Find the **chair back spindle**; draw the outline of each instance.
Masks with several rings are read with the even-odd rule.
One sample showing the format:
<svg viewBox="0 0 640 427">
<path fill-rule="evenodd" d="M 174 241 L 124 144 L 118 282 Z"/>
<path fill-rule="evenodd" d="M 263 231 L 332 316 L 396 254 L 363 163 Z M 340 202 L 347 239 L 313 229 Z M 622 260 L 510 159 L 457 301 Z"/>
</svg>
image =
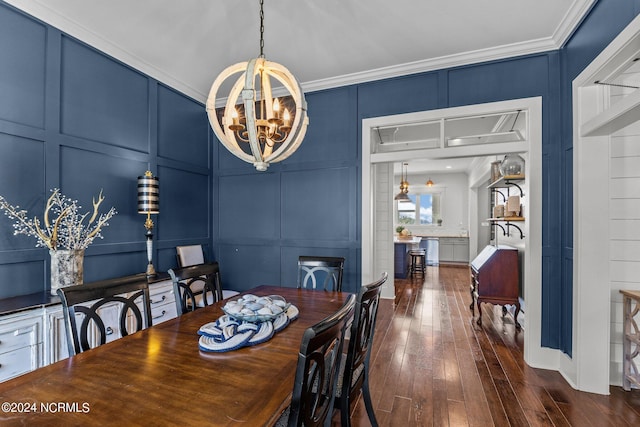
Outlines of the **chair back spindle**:
<svg viewBox="0 0 640 427">
<path fill-rule="evenodd" d="M 123 337 L 131 333 L 139 331 L 152 325 L 149 291 L 147 278 L 145 274 L 140 274 L 61 288 L 57 292 L 62 302 L 69 355 L 75 355 L 110 341 L 112 337 L 117 338 Z M 111 323 L 116 312 L 117 323 Z"/>
<path fill-rule="evenodd" d="M 218 262 L 209 263 L 174 269 L 168 271 L 173 283 L 177 312 L 183 314 L 214 303 L 223 299 Z"/>
<path fill-rule="evenodd" d="M 335 291 L 342 291 L 342 283 L 345 258 L 341 257 L 305 256 L 300 256 L 298 260 L 298 288 L 304 288 L 321 289 Z"/>
<path fill-rule="evenodd" d="M 347 329 L 353 318 L 355 306 L 355 296 L 351 295 L 339 310 L 306 330 L 303 336 L 299 353 L 291 404 L 289 410 L 287 427 L 297 427 L 301 426 L 310 427 L 329 425 L 332 417 L 340 364 L 343 356 L 343 345 Z"/>
<path fill-rule="evenodd" d="M 353 322 L 350 329 L 350 337 L 344 365 L 340 383 L 340 389 L 335 405 L 341 412 L 341 426 L 350 426 L 350 412 L 352 403 L 357 400 L 360 390 L 362 390 L 363 399 L 370 422 L 373 427 L 378 426 L 373 407 L 369 387 L 369 367 L 377 314 L 382 285 L 386 282 L 388 275 L 385 271 L 377 281 L 361 287 L 356 298 L 355 313 Z"/>
</svg>

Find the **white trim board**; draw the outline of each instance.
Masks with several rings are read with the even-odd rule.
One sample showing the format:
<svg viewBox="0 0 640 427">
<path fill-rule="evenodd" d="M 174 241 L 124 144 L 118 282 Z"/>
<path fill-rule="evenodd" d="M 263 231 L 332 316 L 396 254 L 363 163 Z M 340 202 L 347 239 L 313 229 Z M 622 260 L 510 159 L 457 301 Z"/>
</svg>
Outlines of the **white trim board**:
<svg viewBox="0 0 640 427">
<path fill-rule="evenodd" d="M 574 214 L 573 243 L 574 251 L 573 274 L 573 357 L 567 370 L 578 389 L 601 394 L 609 394 L 611 341 L 611 293 L 610 248 L 611 233 L 609 228 L 610 212 L 610 143 L 612 134 L 629 124 L 627 119 L 620 120 L 620 114 L 610 114 L 616 107 L 609 110 L 609 88 L 593 84 L 597 80 L 602 80 L 618 70 L 640 51 L 640 14 L 593 60 L 573 82 L 573 210 Z M 626 109 L 635 107 L 627 105 L 629 100 L 640 103 L 640 98 L 634 96 L 620 103 Z"/>
<path fill-rule="evenodd" d="M 529 98 L 411 113 L 364 119 L 362 125 L 362 247 L 361 258 L 363 284 L 370 282 L 383 271 L 388 271 L 393 278 L 393 264 L 392 257 L 377 255 L 382 251 L 393 251 L 391 226 L 388 230 L 381 230 L 377 221 L 378 206 L 386 201 L 377 199 L 378 192 L 375 186 L 378 181 L 376 167 L 391 162 L 401 162 L 409 158 L 427 158 L 450 157 L 448 148 L 418 150 L 379 154 L 372 154 L 372 132 L 377 127 L 436 120 L 448 117 L 456 117 L 520 109 L 529 111 L 528 140 L 518 143 L 507 143 L 465 147 L 465 157 L 493 155 L 503 155 L 508 152 L 529 152 L 529 160 L 525 165 L 525 172 L 529 186 L 529 192 L 524 233 L 526 250 L 524 255 L 525 281 L 524 298 L 527 305 L 527 324 L 525 334 L 524 360 L 531 366 L 541 368 L 559 370 L 560 351 L 541 347 L 541 319 L 542 297 L 541 292 L 542 268 L 542 97 Z M 383 297 L 394 298 L 393 280 L 389 280 L 383 290 Z M 373 260 L 390 258 L 387 264 L 379 265 Z M 387 236 L 390 244 L 379 237 L 381 233 Z M 393 201 L 390 196 L 386 202 L 392 205 Z"/>
</svg>

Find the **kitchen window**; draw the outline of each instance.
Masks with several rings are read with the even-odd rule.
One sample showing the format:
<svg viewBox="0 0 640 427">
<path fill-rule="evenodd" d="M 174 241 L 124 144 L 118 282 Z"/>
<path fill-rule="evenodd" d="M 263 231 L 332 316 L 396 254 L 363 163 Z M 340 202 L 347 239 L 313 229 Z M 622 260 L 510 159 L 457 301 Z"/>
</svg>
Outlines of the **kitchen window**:
<svg viewBox="0 0 640 427">
<path fill-rule="evenodd" d="M 396 220 L 396 224 L 407 225 L 435 225 L 441 217 L 440 207 L 441 205 L 441 193 L 421 193 L 419 194 L 408 194 L 409 200 L 398 200 L 396 203 L 396 209 L 397 213 Z"/>
</svg>

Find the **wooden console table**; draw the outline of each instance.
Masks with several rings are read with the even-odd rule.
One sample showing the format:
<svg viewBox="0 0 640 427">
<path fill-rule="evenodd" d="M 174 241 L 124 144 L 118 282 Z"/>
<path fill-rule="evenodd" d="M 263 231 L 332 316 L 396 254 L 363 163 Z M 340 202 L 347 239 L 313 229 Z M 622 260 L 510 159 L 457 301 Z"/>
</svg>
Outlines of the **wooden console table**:
<svg viewBox="0 0 640 427">
<path fill-rule="evenodd" d="M 635 317 L 640 311 L 640 291 L 619 290 L 623 296 L 624 318 L 623 347 L 623 386 L 624 390 L 629 391 L 633 388 L 640 388 L 640 375 L 638 368 L 634 359 L 640 355 L 640 332 Z"/>
<path fill-rule="evenodd" d="M 519 292 L 519 261 L 517 248 L 505 245 L 492 246 L 488 244 L 471 263 L 471 278 L 470 291 L 472 301 L 470 307 L 473 317 L 475 313 L 473 304 L 477 305 L 479 315 L 476 323 L 482 326 L 482 309 L 481 305 L 483 302 L 502 305 L 503 317 L 507 312 L 506 305 L 515 305 L 514 320 L 516 329 L 520 330 L 521 326 L 517 319 L 520 311 Z"/>
</svg>

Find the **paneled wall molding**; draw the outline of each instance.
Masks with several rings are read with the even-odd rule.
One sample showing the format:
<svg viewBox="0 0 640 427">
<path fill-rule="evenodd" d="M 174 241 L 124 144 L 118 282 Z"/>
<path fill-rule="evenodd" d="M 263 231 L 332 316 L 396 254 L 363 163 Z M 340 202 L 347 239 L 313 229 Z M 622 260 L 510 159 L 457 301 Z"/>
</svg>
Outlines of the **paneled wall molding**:
<svg viewBox="0 0 640 427">
<path fill-rule="evenodd" d="M 103 206 L 114 206 L 118 213 L 103 231 L 104 240 L 97 239 L 87 250 L 85 260 L 85 282 L 141 272 L 146 268 L 146 256 L 144 218 L 136 211 L 136 178 L 149 168 L 161 178 L 161 214 L 156 218 L 154 263 L 160 271 L 176 266 L 174 240 L 211 242 L 211 163 L 204 106 L 191 98 L 162 85 L 158 81 L 62 32 L 0 2 L 0 37 L 9 43 L 0 43 L 0 58 L 13 66 L 0 68 L 0 86 L 7 88 L 0 100 L 0 195 L 28 210 L 30 215 L 41 217 L 50 188 L 58 187 L 70 197 L 78 200 L 85 210 L 91 210 L 91 199 L 103 188 L 105 199 Z M 48 287 L 49 254 L 47 250 L 35 248 L 35 240 L 26 236 L 13 236 L 11 221 L 0 215 L 0 272 L 5 279 L 0 286 L 0 298 L 45 291 Z M 197 208 L 195 215 L 188 208 Z"/>
</svg>

